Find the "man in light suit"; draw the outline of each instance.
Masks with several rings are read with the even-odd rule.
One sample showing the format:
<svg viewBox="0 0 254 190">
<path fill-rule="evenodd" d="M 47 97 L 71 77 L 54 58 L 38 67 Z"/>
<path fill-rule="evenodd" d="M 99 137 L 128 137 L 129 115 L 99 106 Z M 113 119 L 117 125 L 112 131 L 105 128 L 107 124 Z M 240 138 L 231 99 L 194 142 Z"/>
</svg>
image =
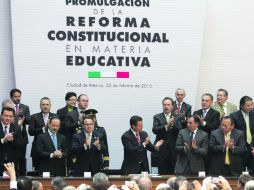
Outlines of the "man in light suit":
<svg viewBox="0 0 254 190">
<path fill-rule="evenodd" d="M 19 172 L 18 170 L 18 175 L 25 176 L 26 174 L 26 149 L 28 142 L 28 136 L 27 132 L 26 125 L 29 125 L 31 120 L 30 111 L 28 106 L 19 102 L 21 102 L 21 91 L 18 89 L 12 89 L 10 92 L 10 97 L 13 103 L 14 103 L 15 115 L 15 125 L 19 126 L 20 127 L 24 143 L 22 148 L 19 149 L 17 154 L 18 160 L 17 165 L 18 163 Z"/>
<path fill-rule="evenodd" d="M 212 131 L 209 145 L 211 152 L 211 159 L 210 170 L 209 174 L 212 175 L 234 176 L 238 176 L 242 173 L 243 169 L 243 164 L 242 160 L 245 149 L 245 144 L 244 139 L 243 132 L 234 128 L 234 126 L 232 118 L 228 116 L 222 118 L 221 126 L 219 129 Z"/>
<path fill-rule="evenodd" d="M 158 114 L 154 115 L 153 120 L 153 132 L 156 136 L 156 138 L 154 144 L 155 144 L 160 140 L 164 140 L 164 142 L 159 151 L 155 152 L 152 152 L 152 166 L 158 166 L 158 171 L 160 175 L 174 174 L 174 170 L 177 154 L 176 156 L 175 147 L 176 140 L 180 129 L 177 127 L 180 127 L 175 124 L 175 114 L 173 111 L 173 99 L 169 97 L 165 97 L 162 102 L 163 110 L 163 112 Z"/>
<path fill-rule="evenodd" d="M 142 172 L 142 171 L 146 171 L 149 172 L 149 167 L 147 155 L 147 150 L 151 151 L 155 151 L 159 149 L 159 147 L 163 144 L 163 140 L 159 140 L 156 144 L 155 147 L 150 141 L 150 139 L 145 131 L 142 131 L 143 127 L 143 125 L 142 118 L 138 116 L 132 116 L 130 120 L 130 124 L 131 128 L 123 134 L 121 138 L 124 149 L 124 158 L 121 169 L 123 174 L 125 175 L 130 174 L 138 174 Z"/>
<path fill-rule="evenodd" d="M 79 176 L 83 176 L 84 172 L 91 172 L 92 174 L 93 175 L 99 172 L 103 167 L 103 162 L 102 155 L 104 151 L 105 153 L 106 148 L 101 134 L 95 131 L 94 130 L 94 123 L 93 118 L 89 117 L 90 116 L 85 116 L 82 122 L 83 128 L 81 131 L 77 131 L 76 134 L 74 134 L 72 142 L 72 150 L 76 160 L 74 164 L 74 175 Z"/>
<path fill-rule="evenodd" d="M 232 113 L 236 111 L 237 111 L 237 106 L 235 104 L 228 102 L 227 101 L 228 97 L 228 93 L 227 90 L 223 89 L 218 89 L 217 94 L 217 101 L 213 103 L 212 108 L 220 113 L 220 118 L 223 118 L 224 116 L 228 116 Z"/>
<path fill-rule="evenodd" d="M 33 114 L 31 117 L 31 122 L 28 129 L 29 135 L 34 137 L 32 144 L 31 152 L 30 156 L 32 157 L 32 162 L 34 169 L 35 170 L 39 170 L 39 155 L 36 149 L 36 144 L 38 135 L 41 134 L 45 133 L 48 129 L 48 126 L 47 126 L 49 119 L 56 116 L 56 114 L 50 112 L 51 108 L 51 102 L 49 98 L 47 97 L 43 97 L 40 101 L 40 106 L 41 112 Z"/>
<path fill-rule="evenodd" d="M 66 176 L 66 160 L 68 152 L 67 147 L 66 141 L 64 136 L 58 133 L 58 131 L 60 127 L 60 119 L 57 117 L 53 117 L 49 119 L 48 126 L 48 131 L 44 133 L 39 135 L 36 144 L 36 148 L 38 152 L 39 156 L 39 167 L 41 172 L 50 172 L 50 175 L 57 176 Z"/>
<path fill-rule="evenodd" d="M 182 129 L 187 127 L 187 119 L 191 114 L 191 105 L 190 105 L 185 102 L 184 103 L 184 99 L 186 95 L 185 90 L 181 88 L 177 88 L 175 94 L 176 100 L 174 102 L 173 111 L 175 114 L 175 123 L 179 129 Z"/>
<path fill-rule="evenodd" d="M 205 169 L 204 158 L 206 156 L 208 149 L 208 134 L 205 132 L 197 128 L 200 126 L 200 118 L 196 115 L 192 116 L 190 116 L 187 121 L 187 128 L 181 130 L 179 133 L 176 143 L 176 150 L 179 154 L 178 155 L 176 164 L 175 168 L 176 174 L 181 175 L 197 175 L 199 171 L 204 171 Z"/>
<path fill-rule="evenodd" d="M 253 102 L 252 98 L 248 96 L 243 96 L 240 100 L 240 110 L 237 111 L 231 114 L 231 116 L 233 119 L 235 126 L 235 128 L 240 130 L 243 131 L 246 149 L 246 153 L 244 155 L 244 165 L 245 169 L 247 167 L 251 174 L 252 173 L 253 175 L 254 171 L 254 165 L 253 156 L 251 152 L 252 151 L 252 147 L 251 142 L 253 141 L 254 131 L 254 119 Z"/>
</svg>

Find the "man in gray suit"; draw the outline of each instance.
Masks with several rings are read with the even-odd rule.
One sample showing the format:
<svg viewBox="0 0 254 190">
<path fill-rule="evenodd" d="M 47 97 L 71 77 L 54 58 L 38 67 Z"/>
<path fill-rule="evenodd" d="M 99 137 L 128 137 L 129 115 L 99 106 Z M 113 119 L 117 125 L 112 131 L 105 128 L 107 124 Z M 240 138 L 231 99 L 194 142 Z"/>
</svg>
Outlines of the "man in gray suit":
<svg viewBox="0 0 254 190">
<path fill-rule="evenodd" d="M 207 153 L 208 149 L 208 134 L 202 130 L 198 129 L 200 125 L 200 120 L 199 116 L 195 115 L 194 116 L 190 116 L 187 121 L 187 128 L 183 129 L 179 132 L 178 137 L 176 143 L 176 150 L 179 154 L 178 155 L 176 164 L 175 168 L 176 174 L 181 175 L 197 175 L 199 171 L 204 171 L 205 169 L 204 158 Z"/>
<path fill-rule="evenodd" d="M 240 130 L 234 129 L 234 124 L 232 118 L 228 116 L 222 118 L 221 127 L 218 129 L 211 132 L 209 147 L 212 152 L 211 156 L 212 156 L 210 167 L 210 171 L 209 174 L 214 175 L 233 176 L 238 176 L 242 173 L 243 169 L 243 155 L 245 151 L 245 144 L 243 132 Z"/>
<path fill-rule="evenodd" d="M 228 116 L 232 113 L 236 111 L 237 111 L 237 106 L 235 104 L 228 102 L 227 101 L 228 97 L 228 93 L 227 90 L 223 89 L 218 89 L 217 94 L 217 101 L 213 103 L 213 104 L 212 108 L 220 113 L 220 118 L 223 118 L 224 116 Z"/>
</svg>

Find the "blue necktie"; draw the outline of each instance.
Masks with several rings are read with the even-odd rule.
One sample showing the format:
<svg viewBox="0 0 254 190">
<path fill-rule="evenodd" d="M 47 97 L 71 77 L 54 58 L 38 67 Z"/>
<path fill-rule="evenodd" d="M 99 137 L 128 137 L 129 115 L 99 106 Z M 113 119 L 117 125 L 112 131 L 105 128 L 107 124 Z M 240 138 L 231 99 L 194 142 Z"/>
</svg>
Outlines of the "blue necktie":
<svg viewBox="0 0 254 190">
<path fill-rule="evenodd" d="M 5 125 L 4 130 L 5 136 L 7 133 L 7 125 L 6 127 Z"/>
<path fill-rule="evenodd" d="M 57 139 L 55 134 L 52 135 L 52 139 L 55 149 L 56 151 L 57 149 Z"/>
</svg>

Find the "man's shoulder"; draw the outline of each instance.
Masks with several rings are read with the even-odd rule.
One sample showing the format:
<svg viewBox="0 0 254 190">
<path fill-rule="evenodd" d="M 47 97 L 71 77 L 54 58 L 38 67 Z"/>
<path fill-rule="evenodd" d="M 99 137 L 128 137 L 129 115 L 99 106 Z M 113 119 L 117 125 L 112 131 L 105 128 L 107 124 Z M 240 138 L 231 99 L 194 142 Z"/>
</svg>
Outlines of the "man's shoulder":
<svg viewBox="0 0 254 190">
<path fill-rule="evenodd" d="M 160 113 L 158 113 L 154 115 L 154 118 L 160 118 L 166 115 L 162 112 Z"/>
<path fill-rule="evenodd" d="M 20 106 L 24 108 L 28 108 L 29 110 L 29 106 L 22 103 L 20 103 Z"/>
<path fill-rule="evenodd" d="M 67 106 L 63 107 L 57 110 L 57 114 L 64 113 L 62 112 L 67 112 L 67 107 L 65 107 Z"/>
<path fill-rule="evenodd" d="M 187 108 L 191 108 L 192 106 L 189 104 L 185 102 L 183 102 L 183 105 L 187 107 Z"/>
</svg>

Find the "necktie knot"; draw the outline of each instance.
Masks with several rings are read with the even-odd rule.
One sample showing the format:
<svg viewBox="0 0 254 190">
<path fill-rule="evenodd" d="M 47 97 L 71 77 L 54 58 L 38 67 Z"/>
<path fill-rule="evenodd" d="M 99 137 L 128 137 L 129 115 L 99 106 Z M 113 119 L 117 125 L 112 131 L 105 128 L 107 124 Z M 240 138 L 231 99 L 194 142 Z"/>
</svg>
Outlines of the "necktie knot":
<svg viewBox="0 0 254 190">
<path fill-rule="evenodd" d="M 139 134 L 137 131 L 135 134 L 136 139 L 139 144 L 141 143 L 140 139 Z"/>
<path fill-rule="evenodd" d="M 179 114 L 181 109 L 181 104 L 182 103 L 178 102 L 177 110 Z"/>
</svg>

